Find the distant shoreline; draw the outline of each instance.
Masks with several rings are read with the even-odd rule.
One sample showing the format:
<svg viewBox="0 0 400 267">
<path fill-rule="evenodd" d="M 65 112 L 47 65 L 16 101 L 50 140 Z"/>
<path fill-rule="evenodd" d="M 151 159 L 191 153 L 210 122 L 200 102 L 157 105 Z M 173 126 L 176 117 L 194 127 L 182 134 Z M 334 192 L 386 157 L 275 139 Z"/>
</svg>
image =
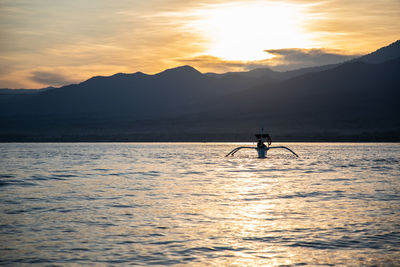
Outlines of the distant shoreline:
<svg viewBox="0 0 400 267">
<path fill-rule="evenodd" d="M 188 135 L 168 135 L 142 134 L 120 135 L 26 135 L 4 134 L 0 136 L 0 143 L 51 143 L 55 142 L 66 143 L 75 143 L 79 142 L 86 143 L 94 142 L 99 143 L 125 142 L 140 143 L 163 143 L 167 142 L 174 143 L 185 143 L 194 142 L 205 143 L 220 142 L 224 143 L 241 142 L 256 142 L 255 138 L 250 134 L 246 135 L 242 134 L 236 136 L 232 135 L 215 134 L 205 135 L 196 134 Z M 286 135 L 272 135 L 273 142 L 292 142 L 317 143 L 321 142 L 334 143 L 400 143 L 400 133 L 384 133 L 382 134 L 341 135 L 334 136 L 312 135 L 284 136 Z"/>
</svg>

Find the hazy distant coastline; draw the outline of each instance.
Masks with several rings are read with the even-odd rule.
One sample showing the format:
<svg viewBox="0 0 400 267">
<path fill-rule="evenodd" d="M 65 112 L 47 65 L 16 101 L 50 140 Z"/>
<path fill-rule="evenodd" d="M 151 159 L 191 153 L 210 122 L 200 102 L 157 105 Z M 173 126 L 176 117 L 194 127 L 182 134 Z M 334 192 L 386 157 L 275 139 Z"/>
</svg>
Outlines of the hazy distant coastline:
<svg viewBox="0 0 400 267">
<path fill-rule="evenodd" d="M 201 133 L 188 135 L 184 134 L 153 134 L 149 133 L 145 134 L 105 135 L 53 135 L 0 135 L 0 142 L 42 142 L 46 143 L 61 142 L 145 142 L 228 142 L 255 142 L 254 136 L 250 130 L 248 134 L 207 134 Z M 352 142 L 356 143 L 361 142 L 394 142 L 392 143 L 400 142 L 400 132 L 386 132 L 384 133 L 363 133 L 359 135 L 341 135 L 337 133 L 308 134 L 290 135 L 273 135 L 273 142 Z"/>
</svg>

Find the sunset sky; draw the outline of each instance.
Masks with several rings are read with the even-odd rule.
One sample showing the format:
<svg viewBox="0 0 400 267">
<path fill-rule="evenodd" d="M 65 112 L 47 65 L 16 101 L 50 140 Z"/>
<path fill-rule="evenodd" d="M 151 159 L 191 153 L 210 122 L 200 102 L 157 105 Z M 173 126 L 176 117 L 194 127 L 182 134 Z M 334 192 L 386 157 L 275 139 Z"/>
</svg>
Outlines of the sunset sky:
<svg viewBox="0 0 400 267">
<path fill-rule="evenodd" d="M 330 0 L 314 1 L 298 0 L 276 1 L 247 1 L 201 0 L 197 1 L 177 0 L 69 0 L 0 0 L 0 88 L 41 88 L 49 86 L 59 86 L 82 81 L 97 75 L 111 75 L 118 72 L 131 73 L 135 72 L 156 73 L 168 68 L 189 64 L 202 72 L 221 72 L 246 70 L 259 67 L 268 67 L 279 70 L 338 62 L 373 51 L 400 39 L 400 0 L 352 0 Z"/>
</svg>

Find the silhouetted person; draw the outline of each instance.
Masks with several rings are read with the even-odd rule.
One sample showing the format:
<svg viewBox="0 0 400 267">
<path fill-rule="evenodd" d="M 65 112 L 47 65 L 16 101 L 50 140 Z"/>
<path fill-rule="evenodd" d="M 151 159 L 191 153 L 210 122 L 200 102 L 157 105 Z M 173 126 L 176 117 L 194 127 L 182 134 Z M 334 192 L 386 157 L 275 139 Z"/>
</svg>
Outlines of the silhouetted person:
<svg viewBox="0 0 400 267">
<path fill-rule="evenodd" d="M 264 148 L 265 150 L 266 146 L 264 143 L 264 141 L 263 143 L 261 139 L 259 139 L 257 145 L 258 148 Z"/>
</svg>

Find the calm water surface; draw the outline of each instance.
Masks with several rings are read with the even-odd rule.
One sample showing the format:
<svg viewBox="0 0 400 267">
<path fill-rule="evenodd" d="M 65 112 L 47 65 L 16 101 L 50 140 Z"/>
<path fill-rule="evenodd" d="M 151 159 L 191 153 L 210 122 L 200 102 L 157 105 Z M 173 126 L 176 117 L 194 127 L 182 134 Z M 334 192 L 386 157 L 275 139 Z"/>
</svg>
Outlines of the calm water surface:
<svg viewBox="0 0 400 267">
<path fill-rule="evenodd" d="M 47 144 L 0 144 L 0 265 L 7 265 L 141 265 L 241 266 L 264 265 L 271 266 L 290 265 L 295 266 L 304 265 L 389 266 L 400 265 L 400 144 L 319 144 L 297 143 L 287 145 L 301 156 L 296 158 L 283 150 L 270 151 L 267 159 L 257 159 L 255 151 L 241 151 L 229 159 L 223 156 L 239 144 L 183 144 L 89 143 Z"/>
</svg>

